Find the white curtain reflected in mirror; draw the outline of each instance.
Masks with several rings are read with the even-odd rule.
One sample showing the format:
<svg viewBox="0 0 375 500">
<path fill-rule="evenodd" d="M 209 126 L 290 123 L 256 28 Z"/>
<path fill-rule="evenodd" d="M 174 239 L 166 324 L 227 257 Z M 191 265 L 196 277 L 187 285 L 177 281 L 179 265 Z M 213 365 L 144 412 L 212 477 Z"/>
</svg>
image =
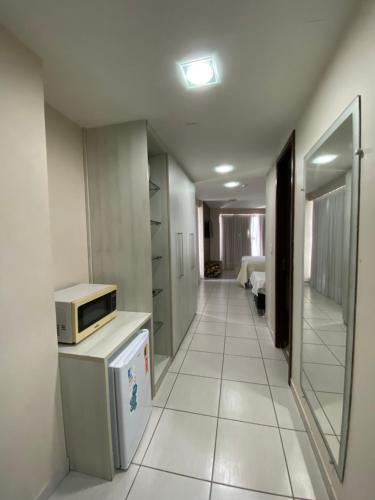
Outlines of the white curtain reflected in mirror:
<svg viewBox="0 0 375 500">
<path fill-rule="evenodd" d="M 305 158 L 305 230 L 302 365 L 302 386 L 307 400 L 341 478 L 343 474 L 349 417 L 355 295 L 359 170 L 359 158 L 355 151 L 359 149 L 359 98 L 338 120 Z"/>
</svg>

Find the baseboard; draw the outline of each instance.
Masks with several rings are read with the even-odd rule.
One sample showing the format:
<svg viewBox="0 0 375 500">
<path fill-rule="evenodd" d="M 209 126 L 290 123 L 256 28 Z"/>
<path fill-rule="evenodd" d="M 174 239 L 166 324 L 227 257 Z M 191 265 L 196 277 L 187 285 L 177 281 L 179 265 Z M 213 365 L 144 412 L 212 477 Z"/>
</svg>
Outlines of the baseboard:
<svg viewBox="0 0 375 500">
<path fill-rule="evenodd" d="M 327 470 L 322 456 L 318 446 L 313 435 L 311 428 L 303 402 L 300 397 L 292 380 L 290 385 L 300 414 L 304 423 L 309 439 L 313 449 L 314 454 L 317 460 L 319 468 L 322 474 L 322 477 L 326 487 L 330 500 L 338 500 L 338 498 L 333 487 L 328 470 Z"/>
<path fill-rule="evenodd" d="M 53 476 L 48 482 L 45 486 L 42 491 L 36 498 L 36 500 L 48 500 L 52 494 L 56 489 L 60 483 L 66 476 L 69 472 L 69 460 L 67 459 L 66 458 L 65 467 Z"/>
</svg>

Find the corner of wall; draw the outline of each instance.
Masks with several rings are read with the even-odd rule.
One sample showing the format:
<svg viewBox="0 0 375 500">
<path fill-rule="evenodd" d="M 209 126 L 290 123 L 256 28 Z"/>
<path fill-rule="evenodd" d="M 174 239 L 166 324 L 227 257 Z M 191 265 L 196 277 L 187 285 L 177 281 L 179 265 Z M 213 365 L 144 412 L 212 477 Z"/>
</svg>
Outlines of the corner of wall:
<svg viewBox="0 0 375 500">
<path fill-rule="evenodd" d="M 77 124 L 46 103 L 45 108 L 45 115 L 49 201 L 52 250 L 54 287 L 57 289 L 81 282 L 87 282 L 89 277 L 89 261 L 87 243 L 87 223 L 84 166 L 84 154 L 81 127 Z"/>
<path fill-rule="evenodd" d="M 8 291 L 2 298 L 2 322 L 8 338 L 0 350 L 2 409 L 0 413 L 1 429 L 0 471 L 1 497 L 14 500 L 36 498 L 48 482 L 53 488 L 66 472 L 66 455 L 58 367 L 58 356 L 53 288 L 53 276 L 49 211 L 43 81 L 41 61 L 7 31 L 0 27 L 0 65 L 2 69 L 2 77 L 0 81 L 0 154 L 1 158 L 0 181 L 0 211 L 2 215 L 2 230 L 7 236 L 1 249 L 2 266 L 1 271 L 2 287 Z M 16 314 L 14 300 L 15 295 L 22 306 L 22 314 Z M 13 375 L 9 384 L 9 374 Z"/>
<path fill-rule="evenodd" d="M 65 467 L 58 471 L 54 474 L 43 488 L 41 492 L 38 496 L 36 500 L 48 500 L 53 493 L 57 488 L 61 482 L 66 476 L 69 472 L 69 460 L 70 459 L 66 458 Z"/>
</svg>

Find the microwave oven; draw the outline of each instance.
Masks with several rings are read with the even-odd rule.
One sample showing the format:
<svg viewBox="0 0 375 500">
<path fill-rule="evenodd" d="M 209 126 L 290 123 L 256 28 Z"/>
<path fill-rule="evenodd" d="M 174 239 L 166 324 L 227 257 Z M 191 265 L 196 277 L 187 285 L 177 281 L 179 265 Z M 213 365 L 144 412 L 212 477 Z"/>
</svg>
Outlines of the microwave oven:
<svg viewBox="0 0 375 500">
<path fill-rule="evenodd" d="M 65 343 L 74 344 L 78 343 L 93 333 L 114 318 L 117 312 L 116 305 L 117 287 L 114 285 L 90 284 L 77 284 L 77 285 L 57 291 L 55 293 L 55 300 L 57 327 L 57 334 L 58 342 Z"/>
</svg>

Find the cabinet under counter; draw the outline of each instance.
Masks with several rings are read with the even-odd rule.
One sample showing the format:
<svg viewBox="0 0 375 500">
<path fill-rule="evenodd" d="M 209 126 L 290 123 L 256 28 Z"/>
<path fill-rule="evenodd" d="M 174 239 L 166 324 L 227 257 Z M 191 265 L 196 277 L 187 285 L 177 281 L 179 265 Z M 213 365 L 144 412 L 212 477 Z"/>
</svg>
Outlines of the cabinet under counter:
<svg viewBox="0 0 375 500">
<path fill-rule="evenodd" d="M 59 359 L 63 412 L 67 453 L 69 459 L 70 469 L 109 480 L 114 476 L 113 448 L 112 439 L 108 369 L 108 362 L 136 336 L 140 329 L 145 328 L 151 333 L 151 313 L 119 311 L 116 318 L 79 344 L 75 345 L 59 345 Z M 153 387 L 153 346 L 152 335 L 150 335 L 151 367 L 151 383 Z"/>
</svg>

